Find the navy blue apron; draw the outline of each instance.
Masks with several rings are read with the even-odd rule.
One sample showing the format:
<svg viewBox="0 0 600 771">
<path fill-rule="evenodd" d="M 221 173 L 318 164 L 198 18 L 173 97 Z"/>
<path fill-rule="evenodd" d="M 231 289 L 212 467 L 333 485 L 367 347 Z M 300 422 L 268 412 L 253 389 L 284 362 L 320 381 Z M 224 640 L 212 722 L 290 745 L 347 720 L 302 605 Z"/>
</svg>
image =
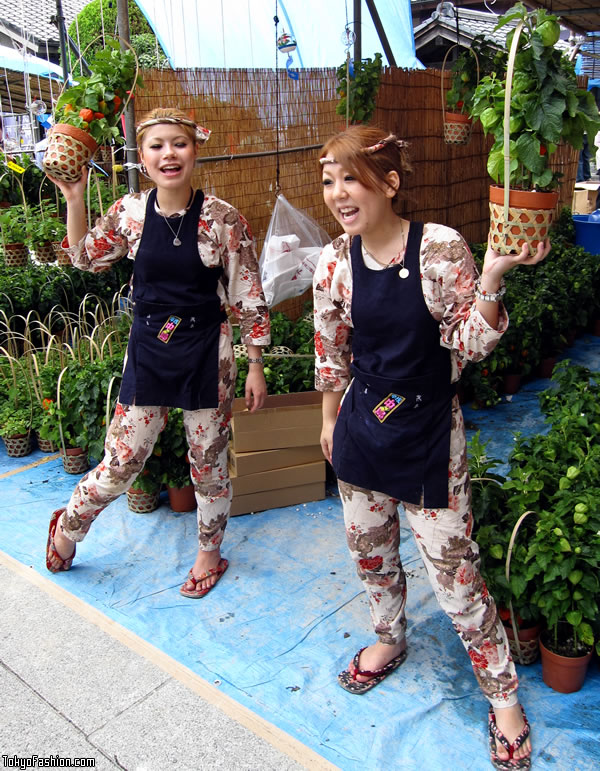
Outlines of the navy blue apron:
<svg viewBox="0 0 600 771">
<path fill-rule="evenodd" d="M 221 267 L 209 268 L 204 265 L 198 252 L 198 222 L 204 198 L 202 191 L 197 191 L 193 201 L 183 220 L 178 217 L 169 217 L 169 223 L 181 242 L 180 246 L 173 246 L 174 236 L 164 219 L 155 209 L 156 189 L 148 197 L 142 235 L 134 266 L 133 289 L 133 322 L 128 346 L 127 357 L 119 398 L 122 404 L 169 406 L 192 410 L 218 407 L 218 359 L 220 323 L 227 318 L 217 294 L 218 281 L 223 271 Z"/>
<path fill-rule="evenodd" d="M 350 248 L 353 275 L 352 318 L 352 373 L 354 378 L 343 400 L 334 430 L 332 464 L 339 480 L 364 488 L 384 493 L 399 500 L 431 508 L 448 507 L 448 475 L 452 413 L 450 408 L 455 388 L 450 382 L 451 374 L 450 350 L 440 346 L 439 323 L 431 316 L 422 293 L 419 253 L 424 223 L 412 222 L 410 226 L 404 263 L 409 272 L 405 279 L 400 276 L 401 264 L 381 270 L 370 270 L 364 263 L 360 237 L 353 237 Z"/>
</svg>

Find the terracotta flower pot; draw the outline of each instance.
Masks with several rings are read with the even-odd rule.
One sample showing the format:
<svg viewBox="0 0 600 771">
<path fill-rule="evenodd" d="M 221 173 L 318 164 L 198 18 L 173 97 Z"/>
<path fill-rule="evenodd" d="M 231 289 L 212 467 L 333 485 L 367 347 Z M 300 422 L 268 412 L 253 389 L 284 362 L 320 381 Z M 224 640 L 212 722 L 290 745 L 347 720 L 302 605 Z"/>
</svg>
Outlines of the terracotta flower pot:
<svg viewBox="0 0 600 771">
<path fill-rule="evenodd" d="M 519 253 L 524 243 L 528 243 L 531 252 L 536 250 L 539 242 L 547 238 L 558 199 L 558 192 L 545 192 L 509 190 L 509 206 L 508 217 L 506 221 L 504 215 L 504 187 L 492 185 L 490 189 L 490 234 L 493 248 L 502 254 Z"/>
<path fill-rule="evenodd" d="M 132 511 L 138 513 L 149 513 L 155 510 L 159 504 L 159 497 L 160 491 L 150 493 L 134 488 L 130 488 L 127 492 L 127 496 L 128 508 Z"/>
<path fill-rule="evenodd" d="M 23 457 L 29 455 L 32 451 L 32 438 L 30 433 L 22 434 L 2 437 L 9 457 Z"/>
<path fill-rule="evenodd" d="M 68 473 L 73 474 L 80 474 L 86 471 L 89 466 L 89 461 L 86 449 L 78 447 L 76 448 L 66 448 L 66 455 L 61 449 L 61 456 L 63 463 L 64 470 Z"/>
<path fill-rule="evenodd" d="M 454 144 L 465 145 L 470 142 L 472 129 L 472 120 L 468 115 L 460 113 L 453 113 L 445 111 L 444 116 L 444 140 L 446 144 Z"/>
<path fill-rule="evenodd" d="M 25 244 L 19 243 L 12 243 L 8 244 L 4 244 L 4 262 L 7 267 L 22 267 L 26 265 L 28 261 L 29 252 Z"/>
<path fill-rule="evenodd" d="M 69 124 L 58 123 L 54 125 L 47 135 L 48 141 L 42 164 L 44 171 L 50 176 L 68 182 L 73 182 L 81 179 L 81 169 L 92 157 L 98 146 L 96 142 L 89 133 Z"/>
<path fill-rule="evenodd" d="M 554 355 L 553 357 L 546 357 L 541 360 L 538 369 L 538 373 L 541 378 L 550 378 L 552 374 L 557 361 L 557 359 Z"/>
<path fill-rule="evenodd" d="M 581 689 L 585 679 L 589 662 L 592 657 L 592 651 L 582 656 L 576 657 L 569 657 L 560 655 L 546 648 L 542 640 L 540 640 L 540 648 L 542 663 L 542 676 L 544 683 L 554 690 L 560 693 L 572 693 Z"/>
<path fill-rule="evenodd" d="M 193 484 L 190 484 L 182 488 L 167 487 L 170 507 L 174 512 L 189 512 L 195 510 L 197 507 Z"/>
</svg>

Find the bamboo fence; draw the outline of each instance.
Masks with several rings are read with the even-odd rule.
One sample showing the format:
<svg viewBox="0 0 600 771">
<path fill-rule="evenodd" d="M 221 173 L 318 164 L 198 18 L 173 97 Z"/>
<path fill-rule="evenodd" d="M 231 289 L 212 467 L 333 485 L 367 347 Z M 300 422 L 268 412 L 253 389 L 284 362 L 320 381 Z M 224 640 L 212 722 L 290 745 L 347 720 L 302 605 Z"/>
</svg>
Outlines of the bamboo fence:
<svg viewBox="0 0 600 771">
<path fill-rule="evenodd" d="M 338 101 L 334 68 L 302 70 L 298 81 L 289 78 L 285 70 L 260 69 L 246 70 L 195 69 L 191 70 L 149 70 L 144 72 L 145 87 L 135 95 L 136 119 L 156 106 L 177 106 L 212 131 L 196 173 L 195 184 L 236 206 L 250 223 L 260 252 L 276 198 L 278 165 L 280 189 L 290 203 L 313 217 L 333 237 L 341 230 L 323 204 L 318 161 L 320 145 L 346 126 L 343 118 L 334 113 Z M 486 241 L 489 227 L 487 156 L 492 137 L 484 137 L 479 123 L 475 126 L 469 146 L 444 144 L 439 70 L 384 69 L 372 123 L 394 132 L 409 141 L 414 173 L 407 180 L 403 213 L 409 218 L 442 223 L 458 229 L 469 243 Z M 553 157 L 553 166 L 564 173 L 558 208 L 571 205 L 579 152 L 561 147 Z M 250 153 L 263 153 L 254 157 L 242 157 Z"/>
</svg>

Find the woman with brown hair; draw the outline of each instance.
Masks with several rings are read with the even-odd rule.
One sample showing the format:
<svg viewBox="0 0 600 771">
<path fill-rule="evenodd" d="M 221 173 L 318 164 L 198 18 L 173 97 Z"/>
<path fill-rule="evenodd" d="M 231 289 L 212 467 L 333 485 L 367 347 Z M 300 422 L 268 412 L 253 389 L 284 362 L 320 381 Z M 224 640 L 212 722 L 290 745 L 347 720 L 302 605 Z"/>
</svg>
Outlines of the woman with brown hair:
<svg viewBox="0 0 600 771">
<path fill-rule="evenodd" d="M 454 230 L 441 224 L 410 222 L 397 213 L 405 178 L 411 171 L 406 142 L 380 129 L 355 125 L 324 144 L 320 158 L 325 203 L 345 232 L 323 250 L 314 278 L 316 370 L 316 388 L 323 392 L 322 449 L 337 474 L 349 548 L 367 595 L 377 642 L 359 650 L 337 681 L 348 692 L 361 695 L 382 681 L 406 660 L 406 578 L 400 561 L 398 504 L 402 504 L 439 604 L 451 619 L 470 658 L 478 682 L 489 703 L 490 758 L 497 769 L 529 768 L 531 750 L 529 726 L 517 698 L 517 678 L 503 625 L 480 574 L 478 547 L 471 537 L 472 517 L 464 422 L 454 387 L 466 362 L 482 360 L 495 346 L 509 323 L 502 302 L 504 274 L 514 266 L 536 264 L 548 254 L 550 243 L 541 243 L 533 256 L 525 245 L 519 255 L 501 255 L 488 248 L 480 277 L 465 240 Z"/>
<path fill-rule="evenodd" d="M 247 406 L 253 411 L 262 407 L 266 394 L 260 347 L 270 342 L 269 314 L 261 286 L 253 238 L 245 218 L 230 204 L 191 186 L 198 148 L 211 134 L 177 109 L 153 109 L 137 127 L 137 142 L 143 172 L 156 184 L 152 189 L 122 197 L 88 232 L 84 199 L 87 169 L 79 182 L 67 183 L 55 180 L 67 202 L 67 236 L 64 246 L 75 267 L 92 272 L 105 271 L 124 256 L 134 260 L 132 297 L 133 319 L 118 404 L 106 438 L 104 460 L 80 480 L 66 507 L 55 511 L 50 522 L 46 565 L 51 572 L 70 570 L 76 547 L 102 510 L 129 487 L 143 468 L 166 421 L 169 407 L 182 407 L 198 511 L 199 546 L 196 559 L 180 592 L 184 597 L 201 598 L 210 591 L 229 566 L 220 549 L 229 514 L 232 494 L 228 471 L 227 450 L 236 376 L 232 329 L 225 310 L 228 306 L 238 321 L 250 361 L 245 391 Z"/>
</svg>

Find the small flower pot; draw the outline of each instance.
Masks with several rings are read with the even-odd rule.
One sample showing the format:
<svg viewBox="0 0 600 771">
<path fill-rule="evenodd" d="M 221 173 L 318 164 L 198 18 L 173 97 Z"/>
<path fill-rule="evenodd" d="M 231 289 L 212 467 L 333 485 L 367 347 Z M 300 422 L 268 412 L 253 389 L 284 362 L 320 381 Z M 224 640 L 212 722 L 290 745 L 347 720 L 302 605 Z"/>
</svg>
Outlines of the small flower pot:
<svg viewBox="0 0 600 771">
<path fill-rule="evenodd" d="M 2 437 L 9 457 L 23 457 L 29 455 L 32 451 L 32 438 L 30 433 L 18 435 Z"/>
<path fill-rule="evenodd" d="M 71 261 L 69 255 L 62 249 L 61 242 L 52 242 L 52 246 L 55 256 L 58 265 L 67 266 L 71 266 Z"/>
<path fill-rule="evenodd" d="M 193 485 L 191 484 L 181 488 L 171 487 L 167 487 L 170 507 L 174 512 L 189 512 L 195 510 L 197 506 Z"/>
<path fill-rule="evenodd" d="M 540 647 L 542 666 L 542 676 L 544 683 L 554 690 L 560 693 L 572 693 L 580 690 L 584 683 L 589 662 L 592 657 L 592 651 L 582 656 L 574 657 L 569 657 L 557 654 L 547 648 L 541 638 Z"/>
<path fill-rule="evenodd" d="M 156 492 L 150 493 L 134 488 L 130 488 L 127 492 L 127 496 L 128 508 L 135 513 L 149 513 L 155 510 L 159 504 L 159 496 L 160 492 L 158 489 Z"/>
<path fill-rule="evenodd" d="M 555 366 L 557 361 L 557 357 L 546 357 L 541 360 L 538 369 L 538 373 L 540 378 L 551 378 Z"/>
<path fill-rule="evenodd" d="M 29 253 L 25 244 L 17 243 L 4 244 L 4 262 L 7 267 L 23 267 L 27 265 Z"/>
<path fill-rule="evenodd" d="M 46 264 L 55 261 L 56 257 L 51 242 L 45 242 L 37 244 L 36 245 L 33 250 L 34 257 L 36 258 L 39 263 Z"/>
<path fill-rule="evenodd" d="M 57 452 L 59 448 L 52 440 L 42 439 L 36 432 L 36 438 L 39 450 L 42 452 L 50 453 Z"/>
<path fill-rule="evenodd" d="M 520 390 L 521 384 L 521 374 L 517 373 L 508 373 L 503 376 L 503 392 L 509 395 L 516 394 Z"/>
<path fill-rule="evenodd" d="M 535 662 L 539 658 L 540 652 L 539 639 L 541 629 L 539 625 L 524 629 L 517 628 L 518 640 L 518 646 L 515 640 L 512 627 L 508 623 L 504 625 L 509 642 L 510 650 L 514 660 L 523 665 L 529 665 Z"/>
<path fill-rule="evenodd" d="M 471 139 L 472 125 L 472 120 L 468 115 L 460 113 L 453 113 L 445 111 L 444 116 L 444 142 L 447 144 L 468 145 Z"/>
<path fill-rule="evenodd" d="M 66 182 L 74 182 L 80 180 L 82 167 L 89 162 L 97 148 L 97 143 L 89 133 L 69 124 L 58 123 L 54 125 L 47 135 L 48 142 L 43 161 L 43 169 L 47 175 Z"/>
<path fill-rule="evenodd" d="M 86 449 L 77 447 L 79 448 L 66 448 L 66 454 L 61 449 L 61 456 L 64 469 L 67 473 L 74 474 L 80 474 L 86 471 L 89 466 L 89 461 Z"/>
</svg>

